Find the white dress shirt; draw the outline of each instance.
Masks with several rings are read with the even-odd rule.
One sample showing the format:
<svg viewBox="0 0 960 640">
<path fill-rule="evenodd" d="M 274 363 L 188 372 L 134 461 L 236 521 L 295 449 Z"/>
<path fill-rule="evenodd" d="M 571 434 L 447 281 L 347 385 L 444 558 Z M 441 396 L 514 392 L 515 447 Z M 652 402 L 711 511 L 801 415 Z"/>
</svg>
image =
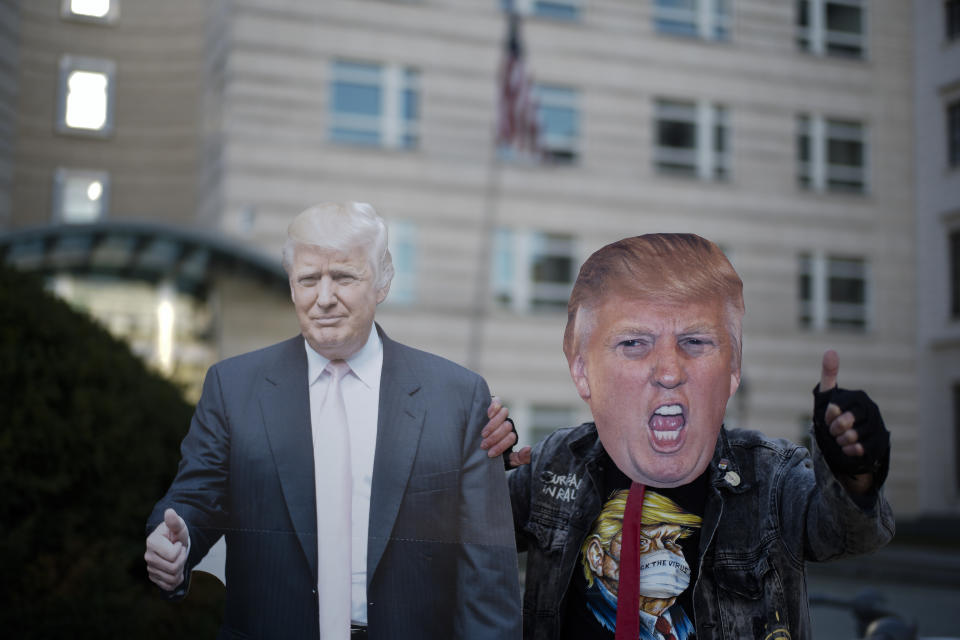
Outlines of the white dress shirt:
<svg viewBox="0 0 960 640">
<path fill-rule="evenodd" d="M 367 625 L 366 587 L 368 532 L 372 478 L 377 432 L 380 385 L 383 357 L 382 341 L 372 324 L 370 334 L 364 346 L 346 361 L 352 370 L 343 377 L 341 386 L 350 434 L 351 468 L 353 484 L 351 530 L 352 542 L 352 558 L 351 619 L 353 623 Z M 322 402 L 330 379 L 328 375 L 319 380 L 329 360 L 312 349 L 305 339 L 308 368 L 308 380 L 311 405 Z M 327 462 L 321 457 L 315 457 L 315 471 Z M 318 437 L 317 425 L 312 425 L 314 437 Z"/>
<path fill-rule="evenodd" d="M 665 636 L 655 629 L 658 616 L 650 614 L 640 609 L 639 614 L 640 624 L 645 628 L 650 637 L 660 640 L 664 640 Z M 662 614 L 672 626 L 673 622 L 672 617 L 667 609 Z"/>
</svg>

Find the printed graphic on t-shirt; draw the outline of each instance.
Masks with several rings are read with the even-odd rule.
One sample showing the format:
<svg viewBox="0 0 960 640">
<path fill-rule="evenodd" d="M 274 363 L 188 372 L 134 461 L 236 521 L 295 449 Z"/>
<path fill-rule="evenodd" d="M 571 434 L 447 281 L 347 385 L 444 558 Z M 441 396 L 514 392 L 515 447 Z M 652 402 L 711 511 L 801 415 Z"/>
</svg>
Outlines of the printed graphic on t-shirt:
<svg viewBox="0 0 960 640">
<path fill-rule="evenodd" d="M 640 640 L 689 640 L 696 637 L 694 625 L 677 599 L 689 586 L 691 570 L 682 551 L 681 540 L 690 536 L 701 526 L 701 518 L 684 510 L 669 498 L 648 488 L 645 493 L 642 512 L 640 536 L 640 609 Z M 606 503 L 581 548 L 581 563 L 586 585 L 586 606 L 603 628 L 613 633 L 616 622 L 623 518 L 629 489 L 615 491 Z"/>
</svg>

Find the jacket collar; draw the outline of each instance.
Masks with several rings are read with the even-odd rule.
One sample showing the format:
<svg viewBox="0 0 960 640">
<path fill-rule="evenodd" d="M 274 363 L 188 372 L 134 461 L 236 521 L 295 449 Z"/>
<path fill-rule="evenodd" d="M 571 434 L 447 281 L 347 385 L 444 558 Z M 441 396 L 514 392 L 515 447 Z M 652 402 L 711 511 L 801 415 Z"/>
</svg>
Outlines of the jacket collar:
<svg viewBox="0 0 960 640">
<path fill-rule="evenodd" d="M 736 494 L 743 493 L 751 488 L 750 482 L 744 474 L 741 462 L 737 457 L 729 442 L 728 433 L 725 427 L 721 427 L 718 437 L 713 458 L 708 468 L 710 475 L 710 482 L 712 486 L 729 491 Z"/>
<path fill-rule="evenodd" d="M 728 433 L 725 427 L 721 427 L 717 440 L 713 457 L 708 467 L 708 471 L 711 485 L 735 493 L 742 493 L 750 489 L 750 485 L 742 470 L 742 466 L 729 443 Z M 599 438 L 595 423 L 590 422 L 581 425 L 576 429 L 581 432 L 568 444 L 569 449 L 576 458 L 583 460 L 584 464 L 591 467 L 608 456 Z"/>
<path fill-rule="evenodd" d="M 264 429 L 280 482 L 282 494 L 288 509 L 293 526 L 313 575 L 317 573 L 316 503 L 313 467 L 313 450 L 307 377 L 307 358 L 302 336 L 297 336 L 280 344 L 272 362 L 267 364 L 259 398 Z"/>
<path fill-rule="evenodd" d="M 413 350 L 390 339 L 378 324 L 376 328 L 383 345 L 383 361 L 380 385 L 376 447 L 372 480 L 367 558 L 367 580 L 368 588 L 377 569 L 396 521 L 417 453 L 427 409 L 427 399 L 422 387 L 419 358 L 412 357 Z"/>
<path fill-rule="evenodd" d="M 568 448 L 575 457 L 583 460 L 587 464 L 591 464 L 607 456 L 607 454 L 599 438 L 595 423 L 590 422 L 581 424 L 576 430 L 580 433 L 568 443 Z"/>
</svg>

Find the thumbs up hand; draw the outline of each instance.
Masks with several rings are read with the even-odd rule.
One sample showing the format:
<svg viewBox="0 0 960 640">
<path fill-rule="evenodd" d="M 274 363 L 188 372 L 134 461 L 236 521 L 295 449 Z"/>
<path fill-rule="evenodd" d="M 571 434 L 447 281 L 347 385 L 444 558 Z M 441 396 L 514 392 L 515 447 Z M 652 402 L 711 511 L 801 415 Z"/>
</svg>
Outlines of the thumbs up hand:
<svg viewBox="0 0 960 640">
<path fill-rule="evenodd" d="M 186 563 L 189 535 L 186 523 L 171 507 L 164 512 L 164 519 L 147 538 L 146 545 L 145 559 L 150 580 L 166 591 L 173 591 L 184 579 L 184 567 Z"/>
<path fill-rule="evenodd" d="M 834 350 L 824 352 L 820 383 L 814 390 L 814 431 L 818 445 L 833 473 L 843 479 L 847 489 L 855 493 L 864 493 L 874 487 L 879 487 L 885 479 L 889 468 L 890 437 L 877 406 L 865 392 L 841 389 L 837 385 L 839 370 L 839 357 Z"/>
</svg>

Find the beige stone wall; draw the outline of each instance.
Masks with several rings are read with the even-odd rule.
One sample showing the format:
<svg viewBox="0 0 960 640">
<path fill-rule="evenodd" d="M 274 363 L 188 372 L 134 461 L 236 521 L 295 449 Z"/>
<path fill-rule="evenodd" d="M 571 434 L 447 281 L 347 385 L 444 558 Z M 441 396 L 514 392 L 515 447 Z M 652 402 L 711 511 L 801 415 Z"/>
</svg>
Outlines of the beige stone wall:
<svg viewBox="0 0 960 640">
<path fill-rule="evenodd" d="M 525 417 L 533 406 L 569 407 L 577 418 L 586 417 L 560 350 L 564 313 L 518 313 L 488 304 L 476 323 L 475 292 L 486 230 L 490 225 L 574 235 L 578 261 L 612 239 L 650 231 L 693 231 L 717 241 L 729 254 L 745 282 L 744 406 L 736 421 L 778 436 L 800 439 L 824 348 L 840 351 L 842 384 L 867 389 L 882 405 L 896 447 L 888 491 L 900 515 L 942 504 L 926 497 L 938 479 L 920 480 L 921 441 L 939 442 L 918 427 L 918 407 L 944 399 L 918 401 L 915 180 L 911 4 L 890 0 L 865 2 L 868 39 L 864 61 L 814 56 L 796 50 L 793 1 L 735 0 L 730 41 L 714 42 L 661 35 L 653 29 L 651 3 L 632 0 L 584 0 L 580 20 L 571 24 L 532 17 L 523 24 L 529 64 L 537 81 L 577 88 L 580 112 L 579 160 L 572 166 L 504 166 L 490 173 L 498 69 L 505 26 L 498 2 L 470 0 L 180 0 L 122 2 L 120 21 L 109 27 L 59 19 L 59 0 L 20 2 L 19 60 L 14 81 L 4 82 L 0 66 L 0 92 L 16 86 L 16 129 L 7 166 L 0 134 L 0 186 L 6 167 L 12 166 L 9 215 L 5 221 L 0 187 L 0 227 L 16 228 L 49 220 L 53 170 L 58 166 L 109 170 L 112 178 L 111 216 L 161 220 L 216 229 L 270 255 L 277 255 L 290 217 L 316 201 L 356 199 L 372 202 L 387 219 L 415 224 L 417 283 L 413 304 L 386 303 L 377 315 L 390 336 L 467 364 L 472 333 L 480 325 L 483 349 L 477 365 L 492 387 Z M 330 65 L 335 58 L 411 66 L 420 72 L 420 144 L 410 151 L 352 147 L 329 142 Z M 655 101 L 660 97 L 722 104 L 729 117 L 730 179 L 715 183 L 662 176 L 653 168 Z M 870 329 L 862 333 L 805 330 L 798 326 L 798 254 L 809 251 L 864 257 L 870 269 Z M 861 121 L 867 129 L 869 191 L 861 196 L 808 193 L 796 187 L 796 116 L 802 112 Z M 58 60 L 62 52 L 117 60 L 116 132 L 105 140 L 53 132 Z M 266 293 L 255 284 L 224 280 L 216 288 L 218 354 L 226 357 L 296 334 L 295 316 L 284 292 Z"/>
<path fill-rule="evenodd" d="M 298 334 L 299 329 L 291 300 L 284 292 L 266 288 L 260 283 L 252 282 L 235 277 L 222 277 L 217 280 L 215 288 L 211 295 L 210 306 L 217 320 L 214 341 L 218 360 L 265 347 Z"/>
<path fill-rule="evenodd" d="M 16 132 L 17 117 L 16 108 L 18 89 L 19 34 L 20 8 L 16 2 L 0 4 L 0 115 L 0 230 L 5 229 L 9 223 L 11 208 L 11 193 L 13 177 L 13 155 Z"/>
<path fill-rule="evenodd" d="M 121 1 L 119 19 L 112 26 L 65 20 L 60 17 L 61 0 L 24 0 L 21 7 L 16 144 L 11 227 L 19 227 L 51 220 L 53 176 L 56 167 L 103 170 L 111 172 L 110 217 L 190 223 L 196 216 L 199 92 L 205 0 Z M 55 112 L 59 59 L 62 54 L 106 58 L 116 61 L 114 133 L 105 139 L 55 132 Z"/>
<path fill-rule="evenodd" d="M 580 160 L 567 167 L 506 166 L 501 171 L 494 208 L 496 225 L 574 234 L 581 259 L 608 241 L 648 231 L 693 231 L 713 239 L 729 251 L 745 282 L 747 310 L 745 333 L 746 426 L 799 440 L 824 348 L 840 351 L 843 385 L 867 388 L 881 404 L 896 447 L 888 492 L 900 514 L 917 511 L 914 199 L 911 62 L 912 18 L 909 3 L 867 2 L 868 45 L 865 60 L 815 57 L 798 51 L 794 43 L 794 2 L 734 1 L 731 41 L 719 43 L 664 36 L 653 31 L 650 4 L 623 0 L 588 0 L 578 23 L 531 18 L 524 25 L 529 64 L 538 81 L 574 87 L 580 91 Z M 490 145 L 504 20 L 493 0 L 403 3 L 379 1 L 244 0 L 221 15 L 225 64 L 222 109 L 222 180 L 217 182 L 221 228 L 269 251 L 279 248 L 288 218 L 314 201 L 351 199 L 370 200 L 387 217 L 417 224 L 419 278 L 416 304 L 384 306 L 378 315 L 391 336 L 465 363 L 484 212 L 490 207 Z M 326 134 L 331 60 L 339 58 L 407 65 L 421 70 L 421 144 L 413 151 L 366 149 L 330 143 Z M 560 350 L 564 314 L 520 314 L 488 307 L 484 316 L 481 368 L 494 390 L 518 406 L 567 405 L 584 415 Z M 653 113 L 656 97 L 711 100 L 726 106 L 730 120 L 731 179 L 720 183 L 664 177 L 653 169 Z M 861 334 L 798 328 L 797 255 L 812 250 L 865 257 L 871 270 L 871 329 Z M 860 197 L 808 193 L 796 188 L 796 117 L 801 111 L 863 121 L 869 142 L 869 193 Z"/>
</svg>

